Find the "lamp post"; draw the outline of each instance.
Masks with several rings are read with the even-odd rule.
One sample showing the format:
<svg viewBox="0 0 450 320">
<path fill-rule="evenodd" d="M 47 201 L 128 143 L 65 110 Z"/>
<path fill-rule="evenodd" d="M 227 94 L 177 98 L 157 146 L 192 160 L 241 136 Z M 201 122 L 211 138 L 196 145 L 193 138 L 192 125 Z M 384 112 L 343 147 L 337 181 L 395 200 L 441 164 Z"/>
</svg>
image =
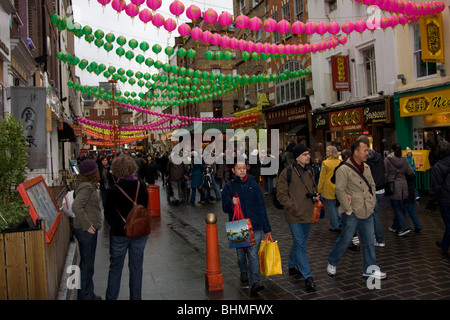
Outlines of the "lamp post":
<svg viewBox="0 0 450 320">
<path fill-rule="evenodd" d="M 115 85 L 117 82 L 118 81 L 112 79 L 107 82 L 111 83 L 112 89 L 112 106 L 113 120 L 113 124 L 111 130 L 114 146 L 114 156 L 117 156 L 117 140 L 119 133 L 119 128 L 116 124 L 115 105 Z"/>
</svg>

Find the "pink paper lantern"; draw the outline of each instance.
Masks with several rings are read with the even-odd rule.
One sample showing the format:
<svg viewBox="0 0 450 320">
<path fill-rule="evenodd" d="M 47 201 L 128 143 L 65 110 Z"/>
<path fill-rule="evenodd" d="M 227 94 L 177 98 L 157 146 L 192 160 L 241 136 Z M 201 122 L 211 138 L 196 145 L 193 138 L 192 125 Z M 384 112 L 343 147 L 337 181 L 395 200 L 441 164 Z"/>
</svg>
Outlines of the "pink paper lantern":
<svg viewBox="0 0 450 320">
<path fill-rule="evenodd" d="M 165 21 L 165 18 L 160 14 L 158 13 L 153 16 L 152 23 L 155 27 L 159 28 L 164 25 Z"/>
<path fill-rule="evenodd" d="M 340 32 L 340 28 L 341 30 L 339 23 L 338 23 L 335 21 L 328 23 L 328 32 L 333 35 L 334 35 Z"/>
<path fill-rule="evenodd" d="M 305 33 L 309 35 L 311 35 L 315 33 L 316 31 L 316 25 L 315 23 L 310 21 L 305 24 Z"/>
<path fill-rule="evenodd" d="M 277 54 L 278 52 L 278 46 L 276 44 L 272 43 L 271 45 L 270 43 L 270 53 L 273 54 Z"/>
<path fill-rule="evenodd" d="M 342 36 L 338 38 L 339 43 L 343 45 L 344 45 L 346 44 L 348 39 L 346 38 L 348 37 Z"/>
<path fill-rule="evenodd" d="M 207 30 L 205 31 L 203 31 L 202 38 L 202 42 L 207 43 L 207 44 L 211 43 L 212 37 L 213 36 L 211 32 Z"/>
<path fill-rule="evenodd" d="M 251 31 L 256 32 L 261 29 L 262 25 L 262 23 L 261 19 L 255 16 L 249 20 L 249 24 L 248 27 Z"/>
<path fill-rule="evenodd" d="M 191 20 L 195 22 L 195 21 L 201 17 L 201 12 L 200 8 L 194 5 L 190 5 L 186 10 L 186 16 Z"/>
<path fill-rule="evenodd" d="M 263 27 L 266 32 L 273 33 L 277 28 L 277 24 L 276 20 L 269 18 L 270 19 L 266 19 L 263 25 Z"/>
<path fill-rule="evenodd" d="M 246 51 L 249 52 L 253 52 L 254 50 L 255 43 L 251 41 L 247 41 L 245 48 Z"/>
<path fill-rule="evenodd" d="M 119 13 L 124 10 L 125 10 L 126 4 L 121 0 L 113 0 L 111 4 L 112 8 L 118 12 Z"/>
<path fill-rule="evenodd" d="M 360 32 L 358 33 L 363 33 L 367 28 L 367 26 L 366 21 L 362 20 L 358 20 L 355 24 L 355 31 Z"/>
<path fill-rule="evenodd" d="M 255 43 L 254 48 L 254 52 L 258 53 L 259 54 L 263 52 L 263 44 L 259 42 L 257 43 Z"/>
<path fill-rule="evenodd" d="M 322 35 L 322 36 L 328 31 L 328 27 L 326 23 L 322 21 L 320 21 L 320 22 L 316 24 L 316 30 L 317 34 Z"/>
<path fill-rule="evenodd" d="M 389 23 L 390 27 L 394 28 L 399 24 L 399 20 L 397 16 L 395 15 L 391 15 L 393 16 L 389 16 Z"/>
<path fill-rule="evenodd" d="M 178 17 L 184 12 L 185 8 L 184 4 L 180 1 L 176 0 L 170 4 L 169 9 L 170 12 L 177 17 Z"/>
<path fill-rule="evenodd" d="M 179 34 L 184 37 L 185 37 L 191 33 L 191 27 L 187 24 L 181 24 L 180 26 L 179 24 L 178 30 Z"/>
<path fill-rule="evenodd" d="M 152 14 L 150 10 L 146 8 L 145 8 L 141 10 L 139 14 L 139 19 L 146 24 L 152 20 Z"/>
<path fill-rule="evenodd" d="M 343 23 L 341 27 L 343 32 L 347 34 L 349 34 L 353 32 L 355 28 L 354 23 L 350 21 L 347 21 Z"/>
<path fill-rule="evenodd" d="M 267 54 L 270 53 L 270 43 L 267 43 L 267 42 L 263 44 L 262 47 L 262 52 Z"/>
<path fill-rule="evenodd" d="M 220 46 L 225 47 L 230 47 L 231 45 L 231 41 L 230 37 L 229 37 L 225 35 L 226 36 L 222 36 L 221 39 Z"/>
<path fill-rule="evenodd" d="M 138 6 L 132 3 L 129 3 L 125 8 L 125 10 L 126 14 L 132 18 L 133 18 L 139 14 L 139 11 Z"/>
<path fill-rule="evenodd" d="M 238 49 L 240 51 L 244 51 L 246 46 L 246 41 L 242 39 L 241 38 L 238 42 L 237 50 Z"/>
<path fill-rule="evenodd" d="M 146 4 L 147 4 L 148 7 L 154 11 L 160 8 L 162 4 L 162 0 L 147 0 Z"/>
<path fill-rule="evenodd" d="M 299 21 L 295 21 L 292 25 L 291 28 L 293 33 L 299 35 L 305 32 L 305 26 L 303 22 Z"/>
<path fill-rule="evenodd" d="M 237 49 L 238 45 L 238 39 L 237 39 L 234 37 L 230 39 L 230 48 L 234 50 Z"/>
<path fill-rule="evenodd" d="M 220 25 L 226 28 L 228 28 L 228 26 L 232 24 L 233 20 L 233 19 L 232 15 L 228 12 L 225 12 L 225 11 L 221 13 L 218 18 L 218 21 Z"/>
<path fill-rule="evenodd" d="M 217 12 L 213 9 L 210 8 L 205 11 L 203 15 L 203 18 L 206 23 L 213 24 L 218 20 L 218 16 Z"/>
<path fill-rule="evenodd" d="M 137 6 L 138 6 L 142 5 L 145 1 L 146 0 L 131 0 L 131 2 Z"/>
<path fill-rule="evenodd" d="M 104 7 L 110 3 L 112 1 L 110 0 L 98 0 L 99 3 Z"/>
<path fill-rule="evenodd" d="M 249 20 L 249 18 L 245 15 L 239 15 L 235 20 L 235 24 L 238 29 L 244 29 L 248 28 Z"/>
<path fill-rule="evenodd" d="M 290 23 L 286 20 L 282 20 L 277 23 L 277 31 L 282 34 L 286 34 L 290 31 L 291 27 Z"/>
<path fill-rule="evenodd" d="M 279 54 L 281 54 L 285 53 L 285 46 L 282 44 L 280 44 L 277 46 L 277 50 Z"/>
<path fill-rule="evenodd" d="M 402 0 L 397 0 L 397 12 L 403 14 L 405 9 L 405 2 Z"/>
<path fill-rule="evenodd" d="M 286 54 L 292 54 L 293 50 L 292 51 L 292 46 L 288 44 L 289 45 L 285 45 L 284 48 L 285 55 Z"/>
<path fill-rule="evenodd" d="M 220 34 L 214 33 L 212 36 L 211 43 L 212 45 L 216 45 L 216 46 L 220 44 L 221 42 L 221 38 Z"/>
<path fill-rule="evenodd" d="M 170 33 L 176 29 L 177 25 L 175 21 L 173 19 L 169 18 L 165 20 L 164 25 L 164 29 Z"/>
<path fill-rule="evenodd" d="M 200 28 L 196 27 L 194 28 L 193 28 L 191 32 L 191 36 L 194 40 L 198 40 L 202 38 L 203 31 Z"/>
</svg>

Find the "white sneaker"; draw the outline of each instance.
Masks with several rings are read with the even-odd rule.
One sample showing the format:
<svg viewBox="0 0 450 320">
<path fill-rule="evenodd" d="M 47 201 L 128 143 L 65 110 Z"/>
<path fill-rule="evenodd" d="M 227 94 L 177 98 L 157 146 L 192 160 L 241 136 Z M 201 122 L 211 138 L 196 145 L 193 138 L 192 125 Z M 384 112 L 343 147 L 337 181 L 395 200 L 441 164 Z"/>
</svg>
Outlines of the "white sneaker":
<svg viewBox="0 0 450 320">
<path fill-rule="evenodd" d="M 375 246 L 380 247 L 385 247 L 385 243 L 379 243 L 375 241 L 374 244 Z"/>
<path fill-rule="evenodd" d="M 327 274 L 330 276 L 334 277 L 336 274 L 336 266 L 330 265 L 332 264 L 328 264 L 327 269 Z"/>
<path fill-rule="evenodd" d="M 363 277 L 367 278 L 371 277 L 377 279 L 386 279 L 387 275 L 386 273 L 379 271 L 381 270 L 376 270 L 372 273 L 363 273 Z"/>
</svg>

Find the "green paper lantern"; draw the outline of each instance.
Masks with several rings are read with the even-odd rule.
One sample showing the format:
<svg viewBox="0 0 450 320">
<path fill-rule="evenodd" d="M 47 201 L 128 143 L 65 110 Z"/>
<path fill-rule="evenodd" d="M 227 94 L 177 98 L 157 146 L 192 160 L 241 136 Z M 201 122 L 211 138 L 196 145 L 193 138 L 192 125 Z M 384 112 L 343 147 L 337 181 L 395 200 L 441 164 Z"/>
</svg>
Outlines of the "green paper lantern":
<svg viewBox="0 0 450 320">
<path fill-rule="evenodd" d="M 116 41 L 120 46 L 124 46 L 122 45 L 126 44 L 126 38 L 123 36 L 118 36 Z"/>
<path fill-rule="evenodd" d="M 134 57 L 135 56 L 133 51 L 130 50 L 125 53 L 125 57 L 129 60 L 133 59 Z"/>
<path fill-rule="evenodd" d="M 89 43 L 93 42 L 95 39 L 94 35 L 90 34 L 86 35 L 85 36 L 85 40 Z"/>
<path fill-rule="evenodd" d="M 103 46 L 104 44 L 104 40 L 99 38 L 96 38 L 94 42 L 95 45 L 99 48 Z"/>
<path fill-rule="evenodd" d="M 58 23 L 61 19 L 59 15 L 56 14 L 52 14 L 50 17 L 50 21 L 54 24 Z"/>
<path fill-rule="evenodd" d="M 120 47 L 116 49 L 116 54 L 121 57 L 125 54 L 125 49 L 122 47 Z"/>
<path fill-rule="evenodd" d="M 110 33 L 108 33 L 107 35 L 106 33 L 105 40 L 110 43 L 114 42 L 116 37 L 115 36 L 114 34 Z"/>
<path fill-rule="evenodd" d="M 228 52 L 225 52 L 223 56 L 225 60 L 229 61 L 233 58 L 233 54 L 231 52 L 227 51 Z"/>
<path fill-rule="evenodd" d="M 139 44 L 137 40 L 133 39 L 131 39 L 128 43 L 129 47 L 133 49 L 137 48 L 138 44 Z"/>
<path fill-rule="evenodd" d="M 154 46 L 153 44 L 152 51 L 157 54 L 161 52 L 162 48 L 159 44 L 155 44 Z"/>
<path fill-rule="evenodd" d="M 91 27 L 87 25 L 85 26 L 84 26 L 82 30 L 84 35 L 88 35 L 92 34 L 93 31 Z"/>
<path fill-rule="evenodd" d="M 141 64 L 145 61 L 145 57 L 141 54 L 140 54 L 136 56 L 136 63 L 137 61 L 140 65 Z"/>
<path fill-rule="evenodd" d="M 165 48 L 165 54 L 169 56 L 170 56 L 174 54 L 174 48 L 170 46 L 169 46 Z"/>
<path fill-rule="evenodd" d="M 102 30 L 98 29 L 99 30 L 96 30 L 94 34 L 95 38 L 100 39 L 102 39 L 104 36 L 104 32 Z"/>
<path fill-rule="evenodd" d="M 160 69 L 162 68 L 163 64 L 161 61 L 157 60 L 154 64 L 155 68 Z"/>
<path fill-rule="evenodd" d="M 127 70 L 126 73 L 127 77 L 132 77 L 134 74 L 135 73 L 131 70 Z"/>
<path fill-rule="evenodd" d="M 144 41 L 142 42 L 141 42 L 139 46 L 141 50 L 145 52 L 146 51 L 149 49 L 149 45 L 148 42 Z"/>
<path fill-rule="evenodd" d="M 196 57 L 197 52 L 193 49 L 189 49 L 187 52 L 187 56 L 192 59 Z"/>
<path fill-rule="evenodd" d="M 152 58 L 148 58 L 145 60 L 145 64 L 149 67 L 150 67 L 154 64 L 154 60 Z"/>
<path fill-rule="evenodd" d="M 135 76 L 137 79 L 141 79 L 143 76 L 143 75 L 141 71 L 137 71 L 135 74 Z"/>
<path fill-rule="evenodd" d="M 109 68 L 108 66 L 108 71 L 109 73 L 114 74 L 116 72 L 116 68 L 114 66 L 110 66 Z"/>
<path fill-rule="evenodd" d="M 183 48 L 181 48 L 177 50 L 177 55 L 180 57 L 185 57 L 187 54 L 187 50 Z"/>
<path fill-rule="evenodd" d="M 220 51 L 216 51 L 214 54 L 214 58 L 217 60 L 222 60 L 223 58 L 223 53 Z"/>
<path fill-rule="evenodd" d="M 112 51 L 114 48 L 114 47 L 110 42 L 106 42 L 103 47 L 104 47 L 104 49 L 108 52 Z"/>
<path fill-rule="evenodd" d="M 169 72 L 171 69 L 171 65 L 169 63 L 165 63 L 162 67 L 162 68 L 165 72 Z"/>
<path fill-rule="evenodd" d="M 123 76 L 125 73 L 126 72 L 125 69 L 121 68 L 120 67 L 117 71 L 117 73 L 121 76 Z"/>
<path fill-rule="evenodd" d="M 241 53 L 241 56 L 242 60 L 246 61 L 250 59 L 250 54 L 247 52 L 245 51 Z"/>
<path fill-rule="evenodd" d="M 214 53 L 211 51 L 207 51 L 205 54 L 205 58 L 209 60 L 212 60 L 214 57 Z"/>
</svg>

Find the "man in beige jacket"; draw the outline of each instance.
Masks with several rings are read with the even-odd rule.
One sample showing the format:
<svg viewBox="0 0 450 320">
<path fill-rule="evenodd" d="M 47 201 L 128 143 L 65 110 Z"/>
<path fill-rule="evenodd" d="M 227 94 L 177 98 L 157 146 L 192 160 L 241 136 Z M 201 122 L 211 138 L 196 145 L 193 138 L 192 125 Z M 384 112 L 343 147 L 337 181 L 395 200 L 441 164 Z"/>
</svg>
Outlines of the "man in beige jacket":
<svg viewBox="0 0 450 320">
<path fill-rule="evenodd" d="M 340 203 L 340 212 L 342 215 L 342 231 L 329 254 L 327 272 L 331 276 L 336 276 L 336 267 L 345 252 L 350 244 L 355 233 L 357 231 L 361 239 L 363 251 L 363 276 L 379 279 L 386 279 L 386 273 L 381 272 L 376 265 L 376 256 L 374 242 L 374 227 L 373 214 L 376 202 L 376 187 L 371 174 L 370 168 L 365 162 L 368 156 L 368 145 L 360 139 L 353 143 L 351 148 L 352 156 L 336 172 L 336 196 Z"/>
</svg>

